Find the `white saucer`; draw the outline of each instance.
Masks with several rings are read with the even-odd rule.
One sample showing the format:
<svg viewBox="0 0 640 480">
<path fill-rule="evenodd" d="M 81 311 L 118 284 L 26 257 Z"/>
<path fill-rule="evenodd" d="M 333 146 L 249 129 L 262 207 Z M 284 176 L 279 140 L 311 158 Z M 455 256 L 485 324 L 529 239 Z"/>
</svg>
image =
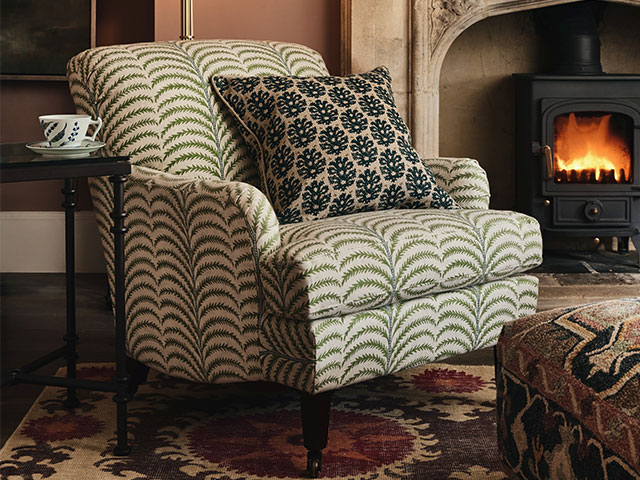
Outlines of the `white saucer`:
<svg viewBox="0 0 640 480">
<path fill-rule="evenodd" d="M 98 141 L 84 140 L 80 145 L 76 146 L 51 147 L 47 141 L 26 144 L 26 147 L 32 151 L 45 157 L 63 157 L 67 158 L 78 157 L 84 157 L 104 146 L 106 144 Z"/>
</svg>

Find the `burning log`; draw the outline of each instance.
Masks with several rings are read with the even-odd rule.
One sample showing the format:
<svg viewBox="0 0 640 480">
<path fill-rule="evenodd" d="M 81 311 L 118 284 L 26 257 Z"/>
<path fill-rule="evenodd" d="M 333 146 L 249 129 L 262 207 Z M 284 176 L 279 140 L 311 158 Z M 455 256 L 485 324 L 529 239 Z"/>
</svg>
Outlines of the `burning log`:
<svg viewBox="0 0 640 480">
<path fill-rule="evenodd" d="M 566 170 L 562 170 L 560 173 L 560 182 L 563 183 L 567 183 L 568 181 L 567 172 Z"/>
<path fill-rule="evenodd" d="M 601 170 L 600 172 L 601 174 L 599 183 L 608 184 L 615 184 L 616 182 L 615 174 L 615 170 L 612 169 L 607 171 Z"/>
<path fill-rule="evenodd" d="M 619 179 L 616 178 L 616 169 L 591 168 L 589 169 L 579 169 L 581 170 L 572 169 L 569 171 L 565 169 L 556 170 L 555 173 L 554 183 L 579 183 L 602 184 L 608 184 L 629 183 L 630 179 L 627 175 L 624 168 L 619 169 Z"/>
<path fill-rule="evenodd" d="M 578 182 L 578 174 L 576 170 L 574 169 L 573 169 L 570 171 L 569 180 L 570 183 L 574 183 Z"/>
</svg>

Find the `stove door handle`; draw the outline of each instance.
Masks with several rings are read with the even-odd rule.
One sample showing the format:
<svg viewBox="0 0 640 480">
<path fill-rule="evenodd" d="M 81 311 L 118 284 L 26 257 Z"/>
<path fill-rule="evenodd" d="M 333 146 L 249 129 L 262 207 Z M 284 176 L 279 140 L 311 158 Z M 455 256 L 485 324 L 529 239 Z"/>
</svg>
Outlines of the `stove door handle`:
<svg viewBox="0 0 640 480">
<path fill-rule="evenodd" d="M 549 145 L 546 145 L 542 146 L 541 151 L 545 158 L 546 162 L 547 175 L 547 179 L 551 180 L 553 177 L 553 162 L 551 148 Z"/>
</svg>

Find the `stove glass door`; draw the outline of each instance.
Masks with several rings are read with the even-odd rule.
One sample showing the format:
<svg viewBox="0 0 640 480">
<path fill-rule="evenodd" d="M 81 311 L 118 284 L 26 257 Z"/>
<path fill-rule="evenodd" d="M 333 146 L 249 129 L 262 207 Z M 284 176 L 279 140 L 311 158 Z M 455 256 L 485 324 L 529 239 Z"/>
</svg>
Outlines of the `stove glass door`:
<svg viewBox="0 0 640 480">
<path fill-rule="evenodd" d="M 553 184 L 628 184 L 633 183 L 632 161 L 633 145 L 633 120 L 629 116 L 615 112 L 591 111 L 577 111 L 557 115 L 553 120 Z"/>
</svg>

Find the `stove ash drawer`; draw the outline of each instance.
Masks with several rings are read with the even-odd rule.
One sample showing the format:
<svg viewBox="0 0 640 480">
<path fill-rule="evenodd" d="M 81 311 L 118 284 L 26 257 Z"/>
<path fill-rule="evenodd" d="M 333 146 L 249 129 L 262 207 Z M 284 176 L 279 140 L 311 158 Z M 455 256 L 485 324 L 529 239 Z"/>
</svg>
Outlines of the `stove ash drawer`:
<svg viewBox="0 0 640 480">
<path fill-rule="evenodd" d="M 598 198 L 588 197 L 554 197 L 554 224 L 558 226 L 625 226 L 630 224 L 631 212 L 631 198 L 627 197 L 602 197 Z"/>
</svg>

